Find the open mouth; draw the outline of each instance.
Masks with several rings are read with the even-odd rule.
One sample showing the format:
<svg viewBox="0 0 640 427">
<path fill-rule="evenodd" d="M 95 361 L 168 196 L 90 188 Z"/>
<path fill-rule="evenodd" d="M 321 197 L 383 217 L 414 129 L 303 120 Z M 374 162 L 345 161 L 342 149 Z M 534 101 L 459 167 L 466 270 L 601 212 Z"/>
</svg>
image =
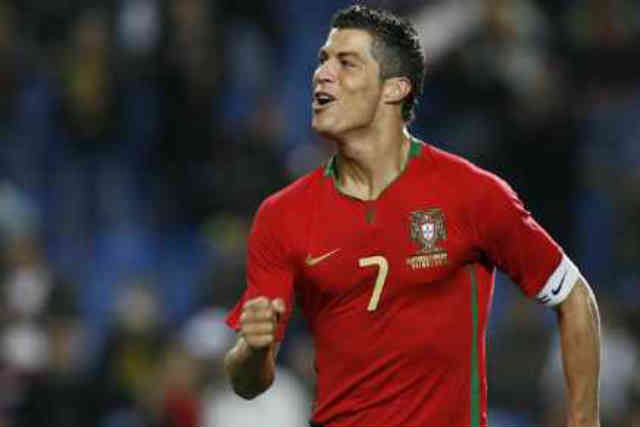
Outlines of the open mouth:
<svg viewBox="0 0 640 427">
<path fill-rule="evenodd" d="M 316 92 L 314 95 L 314 106 L 317 107 L 322 107 L 327 105 L 334 101 L 335 101 L 336 98 L 332 95 L 328 93 L 324 92 Z"/>
</svg>

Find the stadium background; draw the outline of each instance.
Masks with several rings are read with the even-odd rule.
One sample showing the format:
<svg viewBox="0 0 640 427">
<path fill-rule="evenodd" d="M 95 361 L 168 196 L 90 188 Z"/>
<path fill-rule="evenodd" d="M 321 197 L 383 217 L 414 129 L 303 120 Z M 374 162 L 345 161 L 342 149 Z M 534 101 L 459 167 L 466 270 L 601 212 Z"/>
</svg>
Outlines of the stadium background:
<svg viewBox="0 0 640 427">
<path fill-rule="evenodd" d="M 162 425 L 301 424 L 308 415 L 312 375 L 310 342 L 299 317 L 290 326 L 280 359 L 282 372 L 269 395 L 247 404 L 231 396 L 221 372 L 220 360 L 232 337 L 220 320 L 243 290 L 244 244 L 251 217 L 261 198 L 321 163 L 330 150 L 309 132 L 310 77 L 332 13 L 349 2 L 338 0 L 310 2 L 296 0 L 250 1 L 160 0 L 80 1 L 0 0 L 0 399 L 0 425 Z M 420 30 L 428 59 L 428 79 L 412 132 L 433 144 L 463 155 L 509 180 L 534 214 L 579 265 L 599 296 L 603 323 L 602 418 L 605 423 L 640 425 L 640 60 L 640 3 L 634 0 L 485 0 L 415 1 L 365 1 L 395 10 L 410 18 Z M 553 313 L 525 300 L 503 275 L 497 281 L 489 338 L 490 424 L 561 424 L 562 383 Z"/>
</svg>

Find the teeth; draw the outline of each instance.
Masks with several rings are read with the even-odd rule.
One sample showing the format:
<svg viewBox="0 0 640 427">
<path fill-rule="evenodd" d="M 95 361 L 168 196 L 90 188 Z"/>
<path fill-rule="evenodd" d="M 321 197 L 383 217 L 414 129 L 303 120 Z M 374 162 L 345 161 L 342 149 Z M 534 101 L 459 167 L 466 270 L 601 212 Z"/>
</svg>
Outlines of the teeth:
<svg viewBox="0 0 640 427">
<path fill-rule="evenodd" d="M 316 95 L 316 98 L 321 105 L 323 105 L 333 101 L 334 98 L 331 96 L 327 94 L 323 93 L 320 93 Z"/>
</svg>

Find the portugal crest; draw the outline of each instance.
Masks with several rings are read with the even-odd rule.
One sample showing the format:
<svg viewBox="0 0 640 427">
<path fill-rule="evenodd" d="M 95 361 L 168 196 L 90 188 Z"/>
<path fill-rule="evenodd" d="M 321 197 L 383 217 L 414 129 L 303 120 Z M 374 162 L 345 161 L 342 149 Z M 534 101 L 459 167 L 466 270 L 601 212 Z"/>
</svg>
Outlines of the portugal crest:
<svg viewBox="0 0 640 427">
<path fill-rule="evenodd" d="M 419 253 L 428 255 L 443 252 L 445 250 L 437 246 L 437 243 L 446 239 L 446 229 L 444 216 L 440 208 L 432 208 L 424 211 L 415 211 L 410 213 L 410 233 L 411 239 L 417 243 L 420 247 Z"/>
</svg>

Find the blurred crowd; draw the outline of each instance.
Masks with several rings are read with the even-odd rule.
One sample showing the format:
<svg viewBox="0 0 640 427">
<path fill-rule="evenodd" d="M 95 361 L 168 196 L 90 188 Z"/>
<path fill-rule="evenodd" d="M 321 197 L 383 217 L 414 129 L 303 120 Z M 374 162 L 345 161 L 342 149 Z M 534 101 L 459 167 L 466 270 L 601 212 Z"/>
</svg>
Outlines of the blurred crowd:
<svg viewBox="0 0 640 427">
<path fill-rule="evenodd" d="M 0 363 L 0 425 L 304 425 L 310 411 L 313 386 L 313 348 L 300 315 L 292 320 L 282 350 L 276 384 L 266 395 L 248 403 L 233 395 L 221 372 L 221 359 L 235 338 L 221 320 L 243 291 L 245 241 L 252 216 L 262 198 L 325 161 L 331 148 L 310 133 L 310 78 L 333 11 L 352 3 L 345 0 L 301 1 L 155 0 L 0 0 Z M 640 3 L 634 0 L 370 0 L 362 3 L 385 7 L 408 17 L 417 27 L 428 57 L 426 86 L 411 131 L 420 138 L 464 156 L 507 179 L 539 220 L 580 267 L 598 295 L 603 322 L 602 421 L 609 424 L 640 424 L 640 124 Z M 497 281 L 489 336 L 490 424 L 562 424 L 562 376 L 553 313 L 525 300 L 502 274 Z"/>
</svg>

